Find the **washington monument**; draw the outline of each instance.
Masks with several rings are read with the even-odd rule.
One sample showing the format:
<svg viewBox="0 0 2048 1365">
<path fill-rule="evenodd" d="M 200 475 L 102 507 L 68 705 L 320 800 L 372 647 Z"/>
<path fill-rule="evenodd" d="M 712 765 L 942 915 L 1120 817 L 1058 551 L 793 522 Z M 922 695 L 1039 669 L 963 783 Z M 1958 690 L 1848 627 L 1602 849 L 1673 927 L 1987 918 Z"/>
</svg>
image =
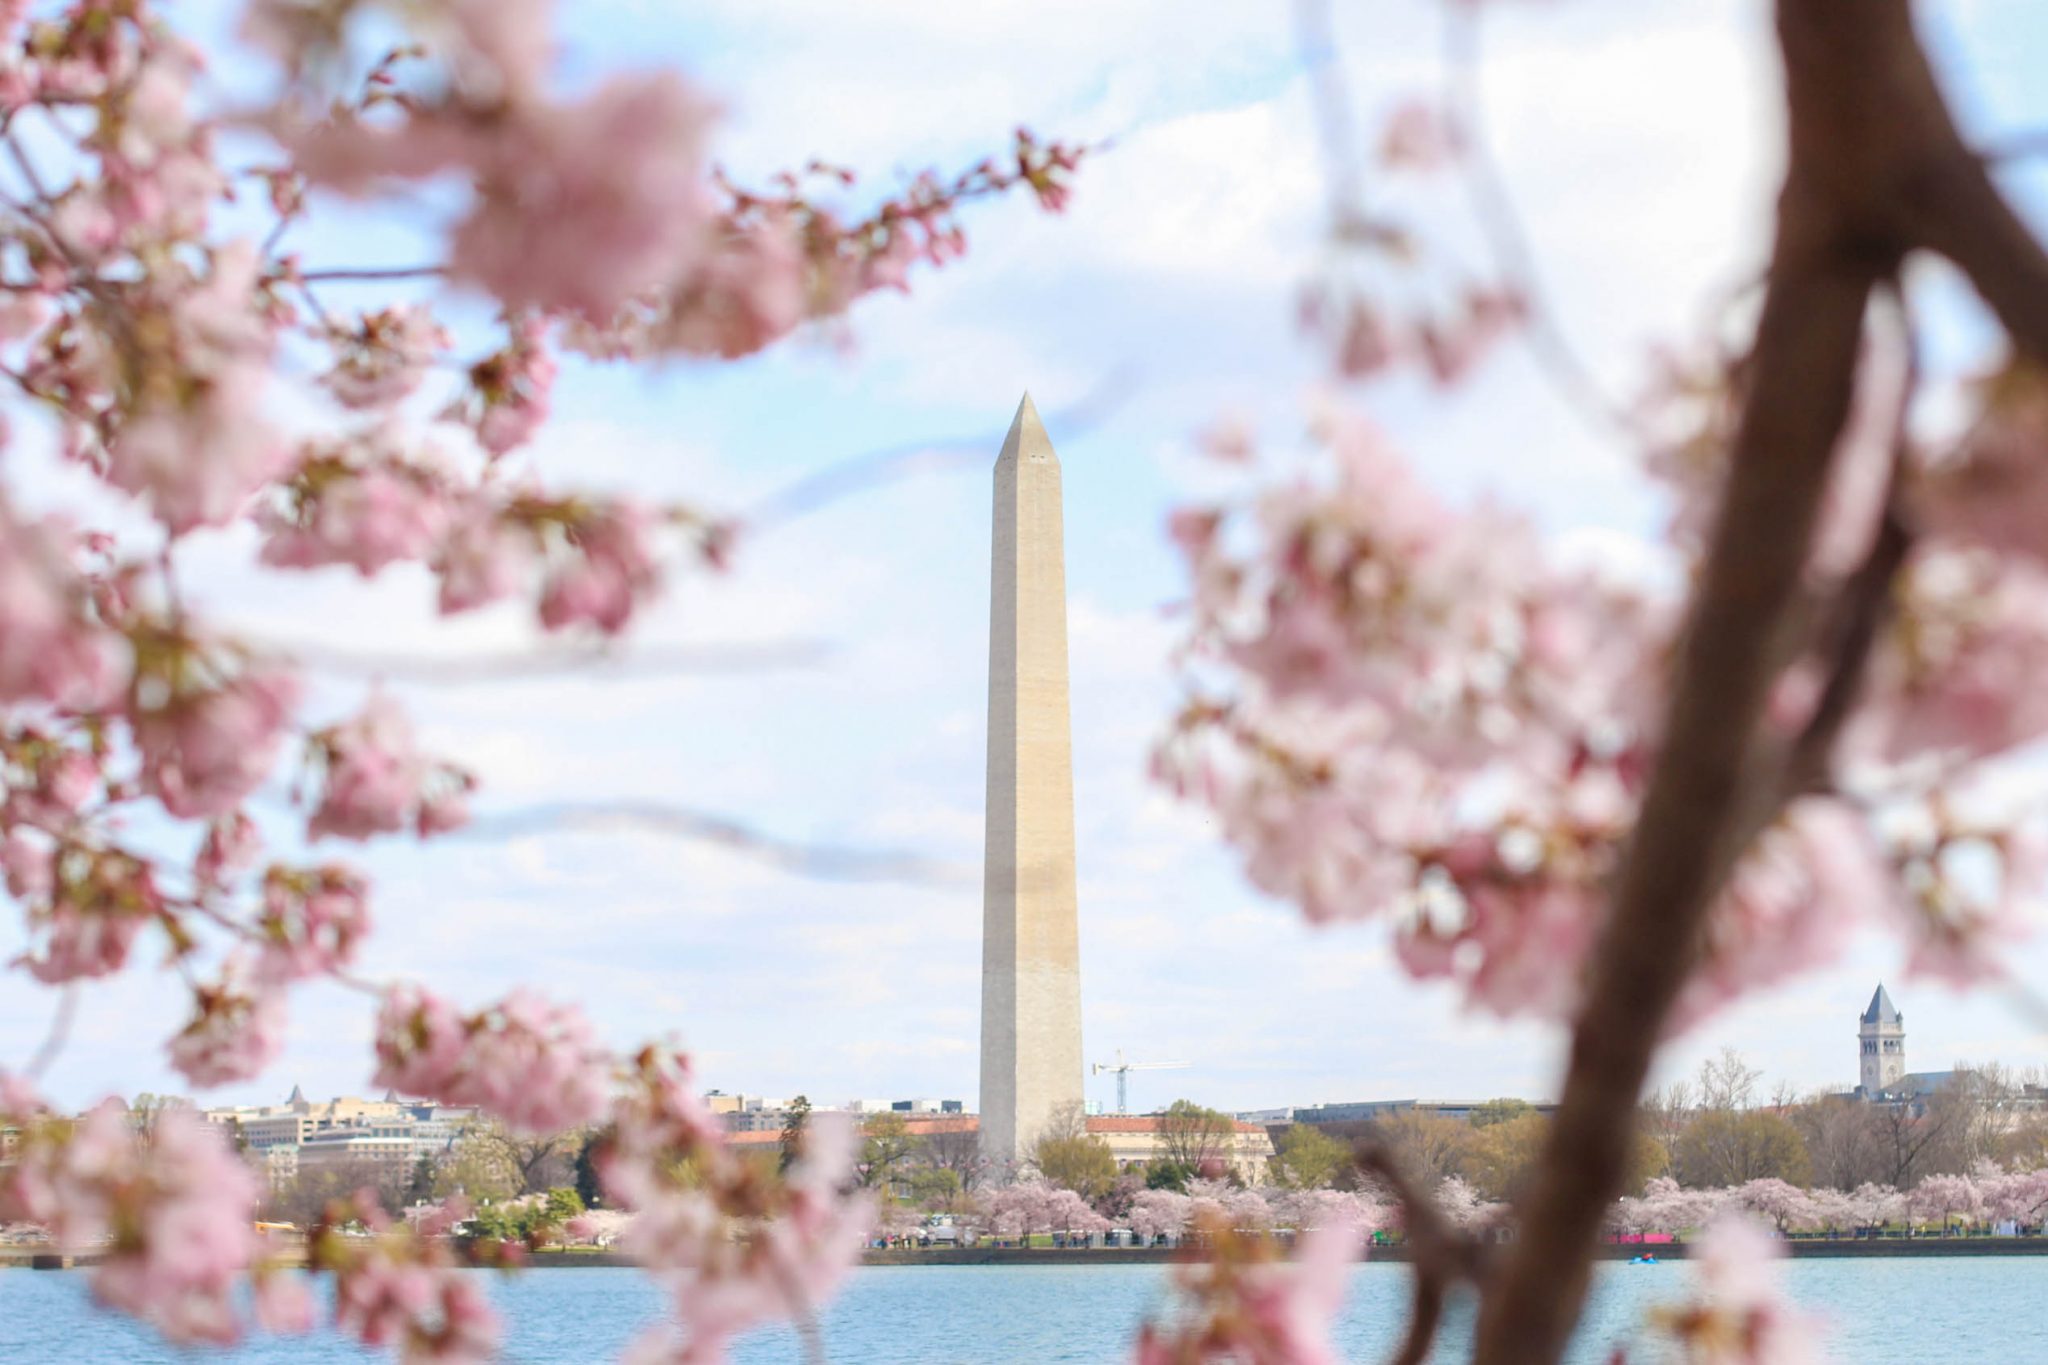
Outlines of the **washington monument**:
<svg viewBox="0 0 2048 1365">
<path fill-rule="evenodd" d="M 982 1155 L 999 1166 L 1021 1160 L 1056 1110 L 1082 1101 L 1079 973 L 1060 464 L 1028 394 L 1022 399 L 995 467 L 988 726 L 980 1103 Z"/>
</svg>

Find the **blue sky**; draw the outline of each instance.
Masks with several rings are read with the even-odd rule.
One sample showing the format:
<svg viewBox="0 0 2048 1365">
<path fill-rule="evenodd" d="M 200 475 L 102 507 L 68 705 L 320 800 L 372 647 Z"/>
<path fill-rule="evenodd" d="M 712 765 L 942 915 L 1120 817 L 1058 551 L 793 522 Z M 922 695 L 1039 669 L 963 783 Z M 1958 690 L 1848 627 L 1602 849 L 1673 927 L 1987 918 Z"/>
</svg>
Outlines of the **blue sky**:
<svg viewBox="0 0 2048 1365">
<path fill-rule="evenodd" d="M 1180 578 L 1160 532 L 1168 508 L 1202 483 L 1190 438 L 1221 415 L 1240 414 L 1285 448 L 1320 372 L 1290 326 L 1295 285 L 1315 266 L 1321 185 L 1285 4 L 979 0 L 666 4 L 582 0 L 564 8 L 572 81 L 622 65 L 677 64 L 717 91 L 730 111 L 719 155 L 743 177 L 822 155 L 881 183 L 929 162 L 951 167 L 1002 145 L 1019 121 L 1059 137 L 1116 138 L 1082 174 L 1070 213 L 1050 219 L 1017 202 L 976 209 L 968 260 L 855 313 L 853 349 L 801 342 L 740 366 L 568 372 L 538 461 L 557 480 L 649 488 L 736 509 L 848 454 L 909 442 L 968 437 L 980 453 L 845 499 L 760 537 L 727 581 L 683 580 L 635 643 L 823 641 L 823 664 L 734 676 L 614 675 L 427 687 L 396 681 L 433 746 L 481 771 L 483 834 L 542 803 L 636 798 L 725 813 L 789 839 L 915 851 L 955 870 L 926 886 L 795 878 L 722 850 L 639 832 L 541 831 L 370 851 L 380 925 L 370 971 L 425 976 L 478 1003 L 523 980 L 584 1003 L 613 1043 L 672 1034 L 696 1050 L 707 1086 L 817 1098 L 975 1094 L 989 469 L 1021 390 L 1033 390 L 1065 468 L 1086 1048 L 1089 1058 L 1188 1059 L 1189 1071 L 1132 1078 L 1134 1104 L 1185 1095 L 1234 1109 L 1355 1098 L 1549 1093 L 1561 1043 L 1553 1029 L 1460 1016 L 1447 992 L 1406 981 L 1371 924 L 1321 932 L 1249 890 L 1203 820 L 1146 784 L 1144 754 L 1173 705 L 1166 663 Z M 1757 5 L 1685 0 L 1655 8 L 1583 0 L 1501 8 L 1489 34 L 1491 127 L 1565 328 L 1614 392 L 1625 392 L 1651 340 L 1682 337 L 1711 294 L 1754 271 L 1772 189 L 1773 68 Z M 1625 450 L 1590 431 L 1513 349 L 1452 402 L 1397 384 L 1356 394 L 1446 491 L 1524 506 L 1550 534 L 1590 552 L 1625 555 L 1658 515 Z M 1895 950 L 1873 939 L 1845 962 L 1710 1021 L 1672 1051 L 1673 1071 L 1726 1042 L 1800 1088 L 1854 1081 L 1853 1020 L 1881 974 L 1908 1018 L 1912 1063 L 2048 1062 L 2048 1039 L 2000 1002 L 1897 979 Z M 244 544 L 225 536 L 190 551 L 203 597 L 255 635 L 355 651 L 461 652 L 525 639 L 512 612 L 441 628 L 418 576 L 251 579 Z M 183 1009 L 171 984 L 134 975 L 97 988 L 52 1086 L 64 1098 L 175 1087 L 157 1047 Z M 2046 110 L 2025 85 L 2048 36 L 2017 0 L 1943 7 L 1938 38 L 1977 127 L 2019 127 Z M 369 1071 L 367 1012 L 354 996 L 316 989 L 297 998 L 289 1054 L 267 1081 L 214 1093 L 225 1100 L 362 1089 Z M 1434 5 L 1393 0 L 1340 7 L 1343 51 L 1362 110 L 1429 88 L 1435 69 Z M 51 1002 L 17 980 L 0 998 L 0 1058 L 34 1048 Z M 1938 311 L 1944 348 L 1964 357 L 1983 335 L 1968 305 Z M 1416 200 L 1453 241 L 1470 241 L 1449 184 Z M 408 248 L 348 232 L 311 238 L 308 257 Z M 1058 415 L 1114 379 L 1119 403 L 1083 430 Z M 319 700 L 336 712 L 360 699 L 361 679 L 327 676 Z"/>
</svg>

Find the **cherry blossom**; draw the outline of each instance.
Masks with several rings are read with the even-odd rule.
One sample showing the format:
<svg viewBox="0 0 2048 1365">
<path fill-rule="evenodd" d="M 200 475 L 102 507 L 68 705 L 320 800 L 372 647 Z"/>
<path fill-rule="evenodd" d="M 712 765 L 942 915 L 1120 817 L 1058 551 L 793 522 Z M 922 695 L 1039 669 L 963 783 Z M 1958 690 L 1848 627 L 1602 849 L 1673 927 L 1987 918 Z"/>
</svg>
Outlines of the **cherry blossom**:
<svg viewBox="0 0 2048 1365">
<path fill-rule="evenodd" d="M 364 1226 L 368 1237 L 346 1237 L 333 1222 L 314 1231 L 308 1253 L 313 1266 L 332 1272 L 336 1282 L 335 1319 L 337 1326 L 373 1348 L 396 1348 L 404 1360 L 469 1365 L 495 1358 L 501 1326 L 480 1280 L 457 1267 L 444 1242 L 397 1226 L 366 1191 L 335 1212 Z"/>
<path fill-rule="evenodd" d="M 269 980 L 284 981 L 331 973 L 350 966 L 360 943 L 368 936 L 371 925 L 367 883 L 361 875 L 344 866 L 332 864 L 310 869 L 292 869 L 274 864 L 263 877 L 261 910 L 255 926 L 262 945 L 258 972 Z"/>
<path fill-rule="evenodd" d="M 620 501 L 604 508 L 594 508 L 566 531 L 570 552 L 562 556 L 544 586 L 538 612 L 543 626 L 551 630 L 587 622 L 607 633 L 617 633 L 659 585 L 659 575 L 649 542 L 653 519 L 647 509 L 631 501 Z"/>
<path fill-rule="evenodd" d="M 336 353 L 335 365 L 322 381 L 344 407 L 375 411 L 386 409 L 417 391 L 434 359 L 451 344 L 451 337 L 424 306 L 396 305 L 363 315 L 351 328 L 332 327 L 330 331 Z"/>
<path fill-rule="evenodd" d="M 346 563 L 368 578 L 391 564 L 430 558 L 447 532 L 453 480 L 435 461 L 395 449 L 386 430 L 339 445 L 317 444 L 305 450 L 295 471 L 281 483 L 285 506 L 265 508 L 259 520 L 266 533 L 262 561 L 279 567 L 304 568 Z"/>
<path fill-rule="evenodd" d="M 30 948 L 15 961 L 40 981 L 55 983 L 108 975 L 123 969 L 140 930 L 160 918 L 166 908 L 150 865 L 123 851 L 67 843 L 49 849 L 17 831 L 9 835 L 0 859 L 5 866 L 9 891 L 27 903 Z"/>
<path fill-rule="evenodd" d="M 714 108 L 679 78 L 665 74 L 614 77 L 582 101 L 549 105 L 534 97 L 487 109 L 416 106 L 400 124 L 373 124 L 355 117 L 288 136 L 304 175 L 349 194 L 366 195 L 393 181 L 417 179 L 459 169 L 471 175 L 476 190 L 472 211 L 450 234 L 450 274 L 478 285 L 511 307 L 530 306 L 602 318 L 633 297 L 681 277 L 699 255 L 713 205 L 704 173 L 703 148 Z"/>
<path fill-rule="evenodd" d="M 261 835 L 254 822 L 242 810 L 233 810 L 210 821 L 199 851 L 194 860 L 193 877 L 202 887 L 217 887 L 252 867 L 262 849 Z"/>
<path fill-rule="evenodd" d="M 1221 1223 L 1209 1228 L 1214 1241 L 1211 1261 L 1177 1266 L 1174 1277 L 1179 1290 L 1193 1301 L 1197 1310 L 1170 1324 L 1148 1323 L 1141 1332 L 1132 1358 L 1140 1365 L 1194 1365 L 1198 1362 L 1233 1360 L 1258 1365 L 1318 1365 L 1339 1360 L 1328 1339 L 1330 1325 L 1343 1301 L 1350 1270 L 1358 1255 L 1360 1235 L 1355 1226 L 1328 1224 L 1300 1236 L 1293 1264 L 1274 1262 L 1267 1242 L 1242 1237 Z"/>
<path fill-rule="evenodd" d="M 449 1104 L 478 1104 L 517 1132 L 551 1133 L 589 1123 L 603 1110 L 608 1069 L 583 1015 L 572 1007 L 554 1007 L 529 991 L 517 990 L 497 1004 L 468 1017 L 418 987 L 400 985 L 387 991 L 378 1017 L 376 1083 L 410 1094 L 434 1096 Z"/>
<path fill-rule="evenodd" d="M 129 718 L 142 761 L 141 784 L 175 817 L 190 819 L 223 815 L 239 806 L 268 777 L 301 691 L 297 676 L 279 667 L 254 662 L 219 682 L 196 681 L 191 656 L 175 647 L 146 673 L 140 672 Z"/>
<path fill-rule="evenodd" d="M 148 500 L 155 515 L 175 533 L 225 523 L 238 515 L 287 457 L 285 443 L 260 410 L 275 339 L 274 325 L 258 304 L 256 289 L 260 264 L 253 244 L 238 241 L 214 251 L 207 276 L 165 284 L 166 295 L 144 302 L 142 315 L 150 325 L 129 327 L 130 334 L 162 336 L 156 346 L 123 359 L 136 373 L 122 377 L 122 389 L 135 395 L 117 415 L 102 455 L 108 482 Z"/>
<path fill-rule="evenodd" d="M 257 1200 L 256 1179 L 211 1126 L 189 1110 L 169 1109 L 157 1115 L 146 1141 L 131 1131 L 124 1107 L 111 1099 L 87 1112 L 67 1136 L 45 1127 L 31 1129 L 0 1204 L 11 1202 L 22 1215 L 49 1226 L 61 1246 L 80 1248 L 102 1243 L 105 1257 L 92 1274 L 92 1289 L 100 1302 L 150 1323 L 174 1342 L 233 1343 L 240 1330 L 234 1307 L 234 1289 L 256 1253 L 252 1222 Z"/>
<path fill-rule="evenodd" d="M 286 1020 L 283 997 L 268 983 L 254 978 L 247 960 L 231 960 L 219 984 L 194 987 L 194 1016 L 169 1043 L 170 1065 L 197 1087 L 205 1088 L 258 1077 L 283 1049 Z"/>
<path fill-rule="evenodd" d="M 461 823 L 455 801 L 473 785 L 473 779 L 458 769 L 429 761 L 416 752 L 410 720 L 393 699 L 381 692 L 373 694 L 357 717 L 316 733 L 310 741 L 322 776 L 321 794 L 308 822 L 308 836 L 317 839 L 328 836 L 359 840 L 412 827 L 424 835 L 444 831 Z"/>
<path fill-rule="evenodd" d="M 9 625 L 0 635 L 0 703 L 44 701 L 67 707 L 88 707 L 108 700 L 116 685 L 122 647 L 112 632 L 100 628 L 92 613 L 87 587 L 72 562 L 72 539 L 62 521 L 24 522 L 0 499 L 0 615 Z"/>
<path fill-rule="evenodd" d="M 528 444 L 549 414 L 551 392 L 559 368 L 547 348 L 544 324 L 530 317 L 513 328 L 507 346 L 473 365 L 469 372 L 469 396 L 448 407 L 443 416 L 470 424 L 480 446 L 494 458 Z"/>
<path fill-rule="evenodd" d="M 1684 1306 L 1653 1309 L 1653 1323 L 1677 1342 L 1685 1360 L 1699 1365 L 1809 1365 L 1824 1358 L 1817 1329 L 1804 1313 L 1789 1304 L 1774 1284 L 1773 1262 L 1779 1254 L 1779 1246 L 1752 1222 L 1739 1216 L 1718 1221 L 1700 1241 L 1697 1265 L 1701 1298 Z"/>
<path fill-rule="evenodd" d="M 635 1211 L 620 1243 L 669 1291 L 686 1336 L 657 1327 L 631 1347 L 626 1359 L 645 1362 L 715 1359 L 733 1337 L 764 1321 L 785 1317 L 806 1318 L 833 1293 L 855 1261 L 875 1214 L 865 1192 L 848 1193 L 856 1153 L 853 1129 L 833 1115 L 814 1116 L 806 1128 L 800 1155 L 777 1190 L 764 1183 L 723 1145 L 721 1131 L 692 1091 L 687 1061 L 651 1048 L 638 1057 L 630 1087 L 614 1110 L 615 1133 L 598 1166 L 609 1199 Z M 693 1178 L 676 1178 L 685 1158 Z"/>
</svg>

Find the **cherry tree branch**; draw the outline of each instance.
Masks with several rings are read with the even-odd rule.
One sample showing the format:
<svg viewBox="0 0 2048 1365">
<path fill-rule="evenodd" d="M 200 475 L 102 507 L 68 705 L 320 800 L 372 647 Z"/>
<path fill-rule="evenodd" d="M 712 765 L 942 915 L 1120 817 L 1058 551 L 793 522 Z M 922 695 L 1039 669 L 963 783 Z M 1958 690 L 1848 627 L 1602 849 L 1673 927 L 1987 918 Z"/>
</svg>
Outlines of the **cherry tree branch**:
<svg viewBox="0 0 2048 1365">
<path fill-rule="evenodd" d="M 1559 1108 L 1533 1188 L 1519 1206 L 1521 1238 L 1481 1311 L 1475 1355 L 1478 1365 L 1555 1361 L 1568 1340 L 1585 1294 L 1601 1218 L 1625 1179 L 1639 1095 L 1673 1004 L 1696 959 L 1708 910 L 1739 853 L 1755 770 L 1754 741 L 1795 610 L 1837 439 L 1846 419 L 1867 306 L 1876 284 L 1893 273 L 1906 245 L 1895 216 L 1898 156 L 1910 166 L 1955 138 L 1912 29 L 1907 0 L 1778 0 L 1777 17 L 1789 111 L 1790 153 L 1762 310 L 1727 486 L 1681 641 L 1661 749 L 1616 885 L 1610 921 L 1593 955 Z"/>
<path fill-rule="evenodd" d="M 2036 361 L 2048 363 L 2048 254 L 1992 181 L 1983 163 L 1971 155 L 1960 154 L 1935 161 L 1916 177 L 1901 208 L 1916 243 L 1948 257 L 1967 276 L 2013 340 Z"/>
<path fill-rule="evenodd" d="M 436 278 L 446 275 L 447 267 L 440 265 L 420 265 L 405 267 L 332 268 L 299 272 L 296 278 L 307 283 L 336 282 L 365 282 Z"/>
</svg>

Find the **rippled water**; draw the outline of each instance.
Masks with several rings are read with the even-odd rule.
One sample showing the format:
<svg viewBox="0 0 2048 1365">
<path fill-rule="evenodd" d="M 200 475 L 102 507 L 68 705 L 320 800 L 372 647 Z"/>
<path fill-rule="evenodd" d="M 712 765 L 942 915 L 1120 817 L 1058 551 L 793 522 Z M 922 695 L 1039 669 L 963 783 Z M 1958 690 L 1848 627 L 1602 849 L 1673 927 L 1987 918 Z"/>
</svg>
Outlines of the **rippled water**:
<svg viewBox="0 0 2048 1365">
<path fill-rule="evenodd" d="M 1161 1303 L 1166 1267 L 1153 1265 L 1081 1267 L 905 1267 L 861 1269 L 823 1318 L 828 1355 L 836 1362 L 1093 1362 L 1121 1356 L 1139 1320 Z M 1831 1321 L 1831 1355 L 1858 1364 L 1938 1360 L 2048 1361 L 2048 1257 L 1806 1260 L 1779 1267 L 1793 1295 Z M 506 1359 L 523 1363 L 605 1361 L 661 1311 L 657 1295 L 634 1270 L 591 1268 L 536 1271 L 493 1283 L 493 1295 L 508 1323 Z M 0 1362 L 189 1362 L 195 1358 L 90 1307 L 84 1274 L 0 1270 Z M 1646 1267 L 1602 1264 L 1574 1360 L 1595 1365 L 1640 1322 L 1646 1306 L 1681 1293 L 1689 1272 L 1680 1264 Z M 1400 1332 L 1409 1280 L 1404 1266 L 1366 1264 L 1357 1269 L 1336 1336 L 1347 1359 L 1383 1359 Z M 319 1365 L 377 1359 L 330 1335 L 310 1339 L 260 1340 L 218 1358 L 251 1365 Z M 745 1365 L 793 1365 L 801 1356 L 788 1331 L 767 1331 L 741 1342 L 734 1358 Z M 1461 1305 L 1450 1321 L 1439 1359 L 1458 1360 L 1470 1326 L 1469 1305 Z"/>
</svg>

